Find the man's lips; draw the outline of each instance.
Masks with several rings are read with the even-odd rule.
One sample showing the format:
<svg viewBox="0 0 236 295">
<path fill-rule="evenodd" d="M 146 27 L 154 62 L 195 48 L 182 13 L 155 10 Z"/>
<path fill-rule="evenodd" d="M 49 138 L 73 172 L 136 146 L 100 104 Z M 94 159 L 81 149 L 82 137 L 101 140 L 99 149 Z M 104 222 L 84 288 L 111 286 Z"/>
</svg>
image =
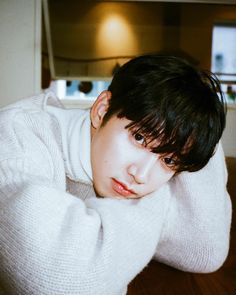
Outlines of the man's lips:
<svg viewBox="0 0 236 295">
<path fill-rule="evenodd" d="M 112 178 L 112 187 L 115 192 L 124 197 L 127 197 L 131 195 L 136 194 L 133 190 L 129 189 L 126 185 L 120 182 L 114 178 Z"/>
</svg>

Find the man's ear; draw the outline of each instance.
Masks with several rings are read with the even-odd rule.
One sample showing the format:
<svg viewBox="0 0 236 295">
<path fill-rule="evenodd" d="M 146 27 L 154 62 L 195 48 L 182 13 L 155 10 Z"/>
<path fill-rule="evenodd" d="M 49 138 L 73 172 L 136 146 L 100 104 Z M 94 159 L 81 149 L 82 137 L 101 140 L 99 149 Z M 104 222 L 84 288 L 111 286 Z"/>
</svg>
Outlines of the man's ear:
<svg viewBox="0 0 236 295">
<path fill-rule="evenodd" d="M 97 98 L 92 107 L 90 113 L 91 122 L 93 127 L 96 129 L 102 124 L 103 118 L 106 113 L 108 109 L 109 103 L 109 101 L 111 97 L 111 92 L 107 90 L 106 90 L 102 92 L 101 93 Z"/>
</svg>

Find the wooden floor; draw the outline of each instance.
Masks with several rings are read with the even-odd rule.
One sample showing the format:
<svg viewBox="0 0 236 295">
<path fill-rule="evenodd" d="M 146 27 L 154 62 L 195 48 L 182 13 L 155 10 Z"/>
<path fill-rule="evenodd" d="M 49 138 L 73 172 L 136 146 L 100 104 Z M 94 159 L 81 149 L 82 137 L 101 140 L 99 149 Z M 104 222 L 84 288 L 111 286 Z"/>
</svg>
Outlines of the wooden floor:
<svg viewBox="0 0 236 295">
<path fill-rule="evenodd" d="M 236 295 L 236 217 L 233 212 L 233 217 L 231 235 L 230 251 L 227 259 L 223 266 L 216 272 L 209 274 L 194 274 L 182 272 L 152 260 L 147 268 L 133 280 L 129 286 L 127 295 L 203 295 Z M 228 189 L 232 199 L 233 209 L 236 207 L 236 158 L 227 158 L 227 163 L 229 174 Z"/>
</svg>

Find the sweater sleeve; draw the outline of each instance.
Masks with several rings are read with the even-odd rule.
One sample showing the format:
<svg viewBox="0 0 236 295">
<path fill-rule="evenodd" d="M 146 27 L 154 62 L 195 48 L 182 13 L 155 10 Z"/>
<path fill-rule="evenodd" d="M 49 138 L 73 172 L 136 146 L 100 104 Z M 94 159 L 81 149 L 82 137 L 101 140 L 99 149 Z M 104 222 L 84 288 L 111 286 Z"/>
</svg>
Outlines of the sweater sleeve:
<svg viewBox="0 0 236 295">
<path fill-rule="evenodd" d="M 19 151 L 25 143 L 20 142 L 19 147 L 17 141 L 12 139 L 13 135 L 6 142 L 4 134 L 1 142 L 6 144 L 1 146 L 0 181 L 0 281 L 1 287 L 8 294 L 74 294 L 89 295 L 93 294 L 102 295 L 119 295 L 123 293 L 128 283 L 143 269 L 153 256 L 161 231 L 169 200 L 169 194 L 167 188 L 163 188 L 159 195 L 151 195 L 139 200 L 124 200 L 89 198 L 86 203 L 56 186 L 53 179 L 53 166 L 45 146 L 40 140 L 34 147 L 33 158 Z M 29 134 L 27 141 L 28 152 L 34 140 L 33 134 Z M 21 139 L 24 138 L 22 130 Z M 1 156 L 5 153 L 6 157 Z"/>
<path fill-rule="evenodd" d="M 191 173 L 185 172 L 174 178 L 170 184 L 171 194 L 171 200 L 170 205 L 159 243 L 155 254 L 155 258 L 160 261 L 181 270 L 193 272 L 212 272 L 218 269 L 224 262 L 228 254 L 231 219 L 231 201 L 226 189 L 227 173 L 223 151 L 220 143 L 215 154 L 204 168 L 197 172 Z"/>
</svg>

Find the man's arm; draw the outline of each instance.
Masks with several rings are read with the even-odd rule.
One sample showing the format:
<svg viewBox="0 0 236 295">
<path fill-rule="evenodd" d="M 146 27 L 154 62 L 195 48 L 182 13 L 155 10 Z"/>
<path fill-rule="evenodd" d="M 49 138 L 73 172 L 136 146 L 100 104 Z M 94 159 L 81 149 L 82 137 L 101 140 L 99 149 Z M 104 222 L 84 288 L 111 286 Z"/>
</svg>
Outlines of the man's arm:
<svg viewBox="0 0 236 295">
<path fill-rule="evenodd" d="M 138 201 L 90 198 L 85 203 L 78 198 L 54 187 L 53 181 L 50 177 L 50 172 L 46 177 L 36 157 L 33 163 L 26 159 L 7 159 L 1 162 L 0 167 L 0 275 L 1 287 L 9 293 L 26 294 L 95 294 L 120 295 L 130 281 L 140 272 L 153 256 L 166 212 L 168 200 L 160 197 L 150 196 Z"/>
<path fill-rule="evenodd" d="M 197 172 L 191 173 L 186 172 L 179 175 L 172 180 L 170 186 L 172 196 L 169 209 L 159 244 L 156 250 L 155 258 L 160 261 L 174 267 L 185 271 L 198 272 L 211 272 L 217 270 L 224 262 L 228 254 L 231 219 L 231 202 L 226 189 L 227 175 L 223 151 L 221 145 L 219 145 L 215 154 L 204 168 Z"/>
</svg>

